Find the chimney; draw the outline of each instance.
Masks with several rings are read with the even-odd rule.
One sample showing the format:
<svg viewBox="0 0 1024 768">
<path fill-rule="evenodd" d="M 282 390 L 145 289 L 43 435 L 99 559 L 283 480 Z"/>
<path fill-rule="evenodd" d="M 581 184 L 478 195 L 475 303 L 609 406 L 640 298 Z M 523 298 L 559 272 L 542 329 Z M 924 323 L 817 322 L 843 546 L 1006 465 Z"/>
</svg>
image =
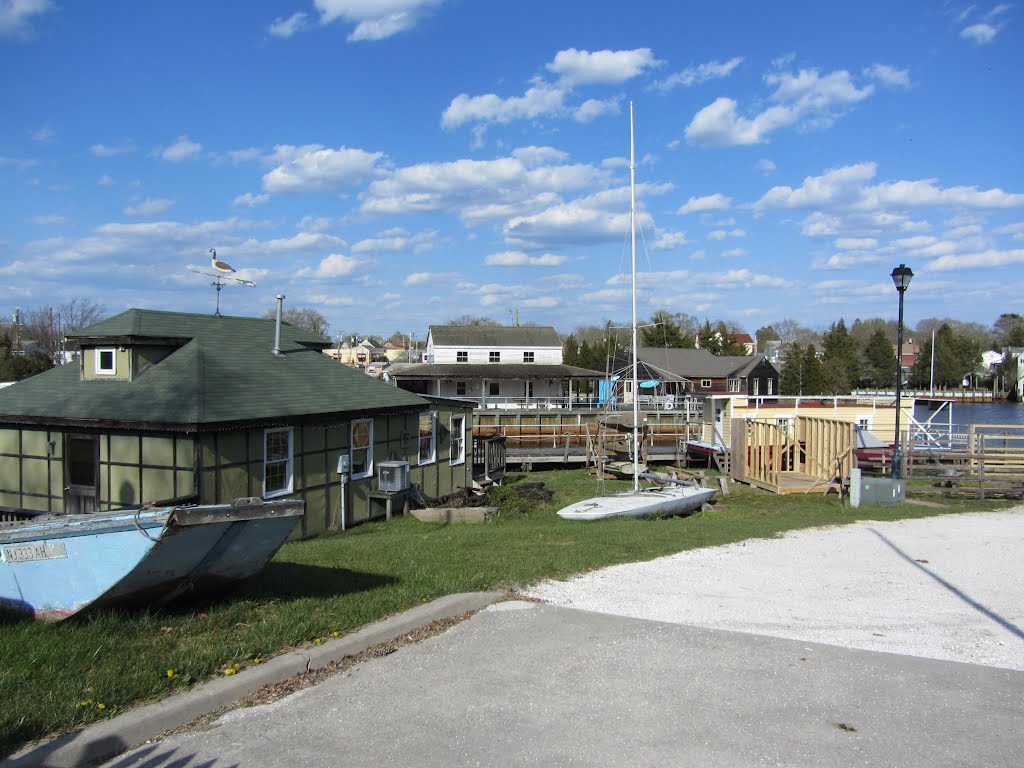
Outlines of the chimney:
<svg viewBox="0 0 1024 768">
<path fill-rule="evenodd" d="M 277 306 L 275 330 L 275 337 L 274 346 L 272 352 L 275 356 L 281 356 L 280 343 L 281 327 L 283 311 L 283 301 L 286 297 L 280 294 L 276 296 L 277 302 Z"/>
</svg>

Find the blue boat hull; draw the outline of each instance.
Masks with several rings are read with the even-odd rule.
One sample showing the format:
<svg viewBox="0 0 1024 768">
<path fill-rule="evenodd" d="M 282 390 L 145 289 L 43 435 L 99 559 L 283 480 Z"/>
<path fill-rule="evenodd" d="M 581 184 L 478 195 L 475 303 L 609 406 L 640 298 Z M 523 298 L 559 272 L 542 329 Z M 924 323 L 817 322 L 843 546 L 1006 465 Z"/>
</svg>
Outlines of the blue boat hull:
<svg viewBox="0 0 1024 768">
<path fill-rule="evenodd" d="M 104 607 L 162 606 L 178 598 L 220 591 L 260 571 L 281 546 L 302 516 L 304 503 L 295 501 L 267 502 L 249 498 L 230 505 L 148 509 L 58 517 L 0 530 L 0 617 L 59 619 Z"/>
</svg>

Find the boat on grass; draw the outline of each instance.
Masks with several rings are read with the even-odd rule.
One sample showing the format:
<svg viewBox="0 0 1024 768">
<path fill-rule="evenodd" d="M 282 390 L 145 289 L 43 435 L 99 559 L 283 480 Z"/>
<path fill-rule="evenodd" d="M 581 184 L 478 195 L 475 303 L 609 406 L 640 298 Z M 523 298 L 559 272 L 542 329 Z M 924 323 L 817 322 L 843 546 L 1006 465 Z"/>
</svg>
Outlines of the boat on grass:
<svg viewBox="0 0 1024 768">
<path fill-rule="evenodd" d="M 585 521 L 590 521 L 614 517 L 662 517 L 692 514 L 713 498 L 716 492 L 714 488 L 707 488 L 692 484 L 679 482 L 673 485 L 664 487 L 638 488 L 606 496 L 591 498 L 570 505 L 558 511 L 557 515 L 563 519 Z"/>
<path fill-rule="evenodd" d="M 46 516 L 0 528 L 0 618 L 59 620 L 101 608 L 147 606 L 155 610 L 177 599 L 221 592 L 260 571 L 282 545 L 304 513 L 304 501 L 264 501 L 258 498 L 242 498 L 230 504 L 146 508 L 77 515 Z"/>
<path fill-rule="evenodd" d="M 567 506 L 557 512 L 558 517 L 569 520 L 589 521 L 613 517 L 662 517 L 691 514 L 714 496 L 716 491 L 691 482 L 649 475 L 640 460 L 641 420 L 639 411 L 638 334 L 636 286 L 636 216 L 633 105 L 631 101 L 630 106 L 630 193 L 632 323 L 632 371 L 631 376 L 633 399 L 632 419 L 628 423 L 632 433 L 631 447 L 631 470 L 619 465 L 617 471 L 630 476 L 633 482 L 632 490 L 589 499 Z M 660 487 L 640 488 L 641 477 L 662 482 Z"/>
</svg>

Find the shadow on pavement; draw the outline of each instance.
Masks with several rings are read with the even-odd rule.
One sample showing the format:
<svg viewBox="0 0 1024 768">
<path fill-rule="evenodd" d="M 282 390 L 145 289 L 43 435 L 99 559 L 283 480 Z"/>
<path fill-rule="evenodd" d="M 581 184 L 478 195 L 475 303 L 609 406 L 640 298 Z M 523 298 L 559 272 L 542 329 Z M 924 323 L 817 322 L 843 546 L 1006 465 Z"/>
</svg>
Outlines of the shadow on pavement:
<svg viewBox="0 0 1024 768">
<path fill-rule="evenodd" d="M 871 528 L 870 530 L 898 555 L 914 567 L 926 574 L 968 605 L 992 620 L 1017 637 L 1024 640 L 1024 630 L 1014 624 L 971 597 L 909 555 L 896 545 L 878 530 Z"/>
</svg>

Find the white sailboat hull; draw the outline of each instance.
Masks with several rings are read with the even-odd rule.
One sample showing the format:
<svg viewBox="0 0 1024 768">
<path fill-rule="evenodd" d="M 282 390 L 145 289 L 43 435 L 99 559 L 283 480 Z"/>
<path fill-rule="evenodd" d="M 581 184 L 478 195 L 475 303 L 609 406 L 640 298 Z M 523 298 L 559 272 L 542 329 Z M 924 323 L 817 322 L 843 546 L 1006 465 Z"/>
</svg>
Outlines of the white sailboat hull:
<svg viewBox="0 0 1024 768">
<path fill-rule="evenodd" d="M 715 495 L 715 489 L 692 486 L 673 486 L 675 487 L 632 490 L 608 496 L 591 498 L 568 506 L 557 512 L 558 517 L 569 520 L 591 521 L 612 517 L 631 517 L 638 518 L 681 515 L 686 515 L 695 512 Z"/>
</svg>

